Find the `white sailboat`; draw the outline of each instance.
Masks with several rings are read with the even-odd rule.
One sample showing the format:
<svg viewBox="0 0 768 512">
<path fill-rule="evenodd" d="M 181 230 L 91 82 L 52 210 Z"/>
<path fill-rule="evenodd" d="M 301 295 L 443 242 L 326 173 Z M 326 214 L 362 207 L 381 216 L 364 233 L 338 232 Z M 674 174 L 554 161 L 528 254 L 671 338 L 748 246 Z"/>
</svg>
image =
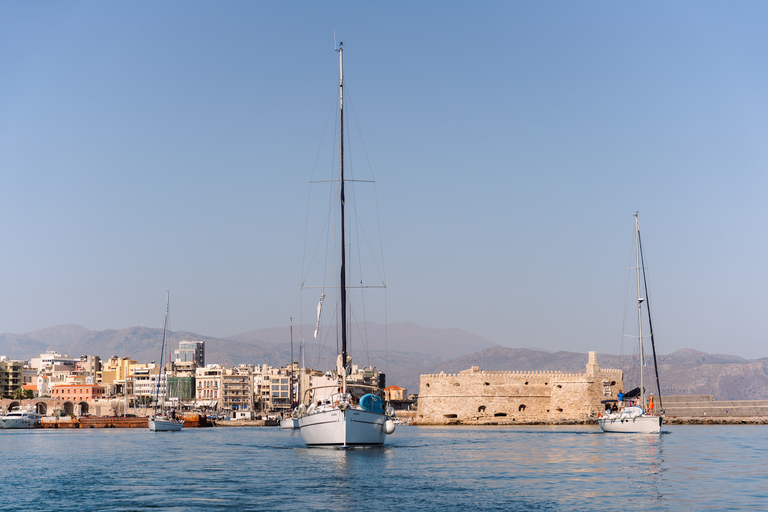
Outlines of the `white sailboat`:
<svg viewBox="0 0 768 512">
<path fill-rule="evenodd" d="M 294 379 L 293 370 L 293 357 L 292 316 L 290 322 L 290 363 L 291 371 L 290 369 L 289 394 L 291 408 L 293 408 L 294 402 L 294 392 L 293 383 Z M 281 417 L 279 425 L 281 429 L 288 429 L 290 430 L 299 428 L 298 421 L 295 416 L 295 411 L 292 410 L 290 415 Z"/>
<path fill-rule="evenodd" d="M 645 359 L 642 329 L 643 304 L 645 304 L 648 317 L 650 335 L 653 352 L 653 362 L 656 378 L 657 389 L 660 389 L 655 349 L 646 282 L 639 228 L 638 216 L 635 212 L 635 236 L 634 240 L 636 257 L 637 310 L 639 353 L 640 358 L 639 371 L 640 383 L 639 387 L 626 393 L 620 393 L 618 397 L 619 401 L 628 405 L 619 411 L 605 414 L 598 419 L 598 424 L 603 432 L 630 433 L 660 433 L 664 417 L 654 414 L 652 397 L 648 403 L 646 392 L 644 374 Z M 643 270 L 643 287 L 640 280 L 641 269 Z M 661 411 L 661 396 L 659 396 L 659 408 Z M 645 298 L 641 291 L 645 290 Z"/>
<path fill-rule="evenodd" d="M 164 349 L 168 332 L 169 298 L 169 292 L 167 292 L 167 300 L 162 343 L 161 348 L 160 363 L 161 367 L 157 377 L 154 411 L 152 415 L 148 418 L 148 424 L 150 431 L 178 431 L 182 430 L 183 424 L 183 419 L 177 418 L 174 412 L 169 413 L 163 409 L 165 394 L 163 396 L 163 403 L 161 403 L 158 411 L 159 392 L 162 375 L 164 371 L 163 359 L 164 355 Z"/>
<path fill-rule="evenodd" d="M 354 390 L 348 387 L 347 377 L 350 373 L 351 361 L 347 351 L 347 292 L 346 265 L 345 219 L 344 130 L 344 86 L 343 63 L 343 43 L 340 43 L 337 50 L 339 54 L 339 75 L 340 149 L 339 153 L 340 173 L 339 185 L 340 193 L 340 268 L 339 293 L 341 349 L 336 366 L 337 383 L 325 398 L 314 401 L 305 409 L 302 396 L 302 403 L 297 410 L 299 428 L 307 446 L 333 446 L 345 448 L 352 446 L 378 446 L 383 444 L 387 435 L 394 432 L 395 426 L 389 415 L 385 413 L 383 400 L 377 393 L 378 389 L 371 389 L 356 402 L 351 391 L 359 392 L 364 386 L 354 385 Z M 318 327 L 315 332 L 315 337 L 320 324 L 320 315 L 324 294 L 322 294 L 318 309 Z"/>
</svg>

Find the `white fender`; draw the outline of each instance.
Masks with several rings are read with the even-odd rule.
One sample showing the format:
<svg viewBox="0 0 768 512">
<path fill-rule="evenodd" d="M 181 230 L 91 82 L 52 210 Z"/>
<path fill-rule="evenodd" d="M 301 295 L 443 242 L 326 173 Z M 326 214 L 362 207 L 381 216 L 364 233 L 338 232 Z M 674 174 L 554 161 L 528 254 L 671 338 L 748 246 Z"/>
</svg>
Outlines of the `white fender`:
<svg viewBox="0 0 768 512">
<path fill-rule="evenodd" d="M 392 419 L 387 419 L 384 423 L 382 428 L 383 428 L 384 433 L 388 435 L 393 433 L 395 430 L 395 424 Z"/>
</svg>

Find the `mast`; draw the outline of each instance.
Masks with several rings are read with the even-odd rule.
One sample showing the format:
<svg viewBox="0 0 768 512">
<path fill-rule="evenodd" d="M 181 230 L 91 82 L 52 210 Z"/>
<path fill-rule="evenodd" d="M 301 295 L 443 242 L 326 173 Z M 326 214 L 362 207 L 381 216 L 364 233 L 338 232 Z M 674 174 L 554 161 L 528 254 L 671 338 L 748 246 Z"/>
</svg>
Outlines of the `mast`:
<svg viewBox="0 0 768 512">
<path fill-rule="evenodd" d="M 640 278 L 639 236 L 639 229 L 638 214 L 636 211 L 635 216 L 635 236 L 636 258 L 636 278 L 638 299 L 638 333 L 639 343 L 640 365 L 640 388 L 641 406 L 644 410 L 645 400 L 645 394 L 643 373 L 644 357 L 642 331 L 642 304 L 645 299 L 641 297 Z"/>
<path fill-rule="evenodd" d="M 305 372 L 304 367 L 304 341 L 303 334 L 300 333 L 300 375 L 298 381 L 298 398 L 301 406 L 304 402 L 304 396 L 302 393 L 302 381 L 304 377 Z"/>
<path fill-rule="evenodd" d="M 164 349 L 168 324 L 169 300 L 169 291 L 167 291 L 167 300 L 165 316 L 161 349 L 160 368 L 157 375 L 157 379 L 155 401 L 154 414 L 157 415 L 157 409 L 159 398 L 160 381 L 163 371 L 163 359 Z"/>
<path fill-rule="evenodd" d="M 293 384 L 293 349 L 292 326 L 292 317 L 290 317 L 290 379 L 289 381 L 290 385 L 289 390 L 290 406 L 292 409 L 294 403 Z"/>
<path fill-rule="evenodd" d="M 344 210 L 345 204 L 344 156 L 344 135 L 343 96 L 343 42 L 340 41 L 338 51 L 339 55 L 340 111 L 340 209 L 341 231 L 341 255 L 340 278 L 341 323 L 341 336 L 342 340 L 341 353 L 342 373 L 341 377 L 342 381 L 341 390 L 342 394 L 346 394 L 346 373 L 347 351 L 346 312 L 346 295 L 345 254 L 346 250 L 345 239 L 345 214 Z"/>
</svg>

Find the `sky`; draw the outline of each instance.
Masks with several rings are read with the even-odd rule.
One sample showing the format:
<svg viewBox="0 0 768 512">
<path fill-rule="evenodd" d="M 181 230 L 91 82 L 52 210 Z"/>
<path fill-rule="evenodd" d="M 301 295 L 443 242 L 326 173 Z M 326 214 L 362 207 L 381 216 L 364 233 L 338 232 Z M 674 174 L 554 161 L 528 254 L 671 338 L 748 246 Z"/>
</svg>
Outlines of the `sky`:
<svg viewBox="0 0 768 512">
<path fill-rule="evenodd" d="M 685 348 L 752 358 L 768 356 L 766 197 L 768 190 L 768 42 L 764 28 L 768 7 L 764 2 L 451 2 L 20 2 L 1 1 L 0 12 L 0 332 L 24 333 L 59 324 L 79 324 L 93 330 L 163 325 L 166 289 L 171 293 L 172 328 L 217 337 L 284 325 L 299 317 L 308 189 L 321 141 L 330 137 L 328 119 L 339 84 L 335 41 L 344 41 L 345 79 L 376 183 L 387 286 L 387 322 L 466 330 L 503 346 L 618 354 L 622 349 L 626 273 L 630 262 L 634 212 L 638 211 L 653 302 L 655 339 L 661 354 Z"/>
</svg>

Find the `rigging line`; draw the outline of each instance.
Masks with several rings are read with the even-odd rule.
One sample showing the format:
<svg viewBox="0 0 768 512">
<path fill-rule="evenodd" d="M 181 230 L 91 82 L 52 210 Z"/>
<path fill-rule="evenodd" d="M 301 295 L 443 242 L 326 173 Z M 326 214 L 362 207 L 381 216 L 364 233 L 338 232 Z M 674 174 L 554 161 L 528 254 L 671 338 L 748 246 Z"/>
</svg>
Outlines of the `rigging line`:
<svg viewBox="0 0 768 512">
<path fill-rule="evenodd" d="M 375 265 L 382 281 L 384 285 L 385 293 L 385 372 L 388 371 L 388 350 L 387 319 L 387 311 L 386 304 L 387 304 L 385 263 L 383 247 L 384 247 L 381 225 L 381 219 L 377 187 L 375 177 L 360 126 L 352 100 L 349 88 L 347 88 L 347 96 L 349 107 L 352 113 L 366 160 L 373 183 L 374 189 L 374 198 L 376 209 L 377 227 L 378 227 L 381 268 Z M 369 247 L 372 247 L 365 237 Z M 375 257 L 372 261 L 376 262 Z"/>
<path fill-rule="evenodd" d="M 381 226 L 380 212 L 379 208 L 377 191 L 375 178 L 370 160 L 353 104 L 351 97 L 351 93 L 347 89 L 347 103 L 352 113 L 355 124 L 363 150 L 370 174 L 372 180 L 358 180 L 358 181 L 374 183 L 374 200 L 376 208 L 376 215 L 379 238 L 379 247 L 381 254 L 381 269 L 374 254 L 373 247 L 368 239 L 365 229 L 363 229 L 364 238 L 373 258 L 372 260 L 382 282 L 386 282 L 385 278 L 383 260 L 383 250 Z M 355 202 L 355 211 L 357 220 L 359 217 Z M 350 150 L 351 152 L 351 144 L 349 144 Z"/>
<path fill-rule="evenodd" d="M 646 308 L 648 316 L 648 320 L 653 356 L 657 387 L 658 394 L 659 408 L 663 410 L 659 377 L 654 335 L 652 325 L 650 302 L 650 299 L 647 286 L 646 271 L 642 246 L 639 229 L 637 234 L 640 251 L 641 263 L 643 271 L 643 281 L 646 303 Z"/>
</svg>

